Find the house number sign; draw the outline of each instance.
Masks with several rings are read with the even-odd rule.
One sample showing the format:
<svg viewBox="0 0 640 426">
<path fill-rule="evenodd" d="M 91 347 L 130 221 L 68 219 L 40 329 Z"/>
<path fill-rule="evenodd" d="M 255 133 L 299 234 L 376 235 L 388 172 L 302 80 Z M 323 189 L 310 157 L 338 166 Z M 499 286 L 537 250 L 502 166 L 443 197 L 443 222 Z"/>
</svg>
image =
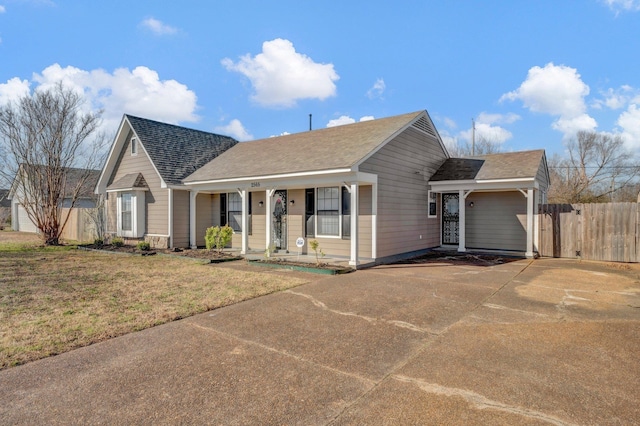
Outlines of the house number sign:
<svg viewBox="0 0 640 426">
<path fill-rule="evenodd" d="M 257 188 L 261 186 L 260 182 L 251 182 L 250 186 L 252 187 L 250 188 Z"/>
</svg>

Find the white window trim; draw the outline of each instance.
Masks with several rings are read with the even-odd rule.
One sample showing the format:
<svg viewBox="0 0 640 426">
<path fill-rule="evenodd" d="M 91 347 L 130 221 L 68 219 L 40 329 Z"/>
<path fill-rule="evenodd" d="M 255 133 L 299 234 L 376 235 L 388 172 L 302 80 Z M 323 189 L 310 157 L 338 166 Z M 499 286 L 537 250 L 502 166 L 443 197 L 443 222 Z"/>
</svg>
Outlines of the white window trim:
<svg viewBox="0 0 640 426">
<path fill-rule="evenodd" d="M 122 237 L 135 238 L 140 238 L 144 236 L 145 232 L 145 191 L 131 190 L 133 191 L 122 191 L 117 193 L 117 235 Z M 131 194 L 131 230 L 122 230 L 122 194 Z"/>
<path fill-rule="evenodd" d="M 428 190 L 427 205 L 427 217 L 430 218 L 437 218 L 438 216 L 438 199 L 439 195 L 436 191 Z M 432 199 L 432 195 L 436 196 L 435 197 L 436 209 L 436 214 L 434 215 L 433 216 L 430 212 L 430 204 Z"/>
</svg>

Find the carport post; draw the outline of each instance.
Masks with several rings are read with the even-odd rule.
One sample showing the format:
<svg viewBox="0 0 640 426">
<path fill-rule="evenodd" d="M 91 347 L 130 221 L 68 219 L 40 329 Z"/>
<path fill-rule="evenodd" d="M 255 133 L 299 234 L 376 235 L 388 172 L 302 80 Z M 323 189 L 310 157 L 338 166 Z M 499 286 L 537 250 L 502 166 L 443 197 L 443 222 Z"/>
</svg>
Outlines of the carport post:
<svg viewBox="0 0 640 426">
<path fill-rule="evenodd" d="M 526 195 L 527 199 L 527 241 L 525 257 L 530 258 L 534 258 L 533 247 L 533 234 L 534 228 L 533 224 L 534 196 L 534 192 L 532 188 L 529 188 Z"/>
<path fill-rule="evenodd" d="M 266 219 L 265 230 L 265 241 L 266 245 L 265 249 L 268 257 L 272 254 L 270 249 L 272 242 L 272 199 L 275 189 L 267 189 L 265 192 L 265 215 Z"/>
</svg>

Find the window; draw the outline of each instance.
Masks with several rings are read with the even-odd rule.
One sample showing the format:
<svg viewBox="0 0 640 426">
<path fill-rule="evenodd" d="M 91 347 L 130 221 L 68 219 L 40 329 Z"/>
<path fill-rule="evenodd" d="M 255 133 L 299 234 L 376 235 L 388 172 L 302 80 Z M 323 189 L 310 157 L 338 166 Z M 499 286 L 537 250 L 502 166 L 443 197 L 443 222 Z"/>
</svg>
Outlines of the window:
<svg viewBox="0 0 640 426">
<path fill-rule="evenodd" d="M 429 190 L 428 193 L 428 218 L 436 218 L 437 216 L 437 204 L 438 194 Z"/>
<path fill-rule="evenodd" d="M 132 195 L 131 193 L 123 193 L 121 196 L 121 227 L 122 231 L 132 231 L 132 205 L 131 201 Z"/>
<path fill-rule="evenodd" d="M 138 151 L 138 141 L 135 137 L 131 139 L 131 155 L 137 155 Z"/>
<path fill-rule="evenodd" d="M 238 232 L 242 231 L 241 225 L 242 215 L 242 199 L 239 193 L 235 192 L 236 193 L 229 193 L 227 198 L 228 204 L 228 213 L 229 225 L 234 231 Z"/>
<path fill-rule="evenodd" d="M 307 188 L 305 191 L 305 233 L 306 237 L 315 237 L 315 188 Z"/>
<path fill-rule="evenodd" d="M 350 238 L 351 232 L 350 233 L 351 225 L 351 195 L 348 189 L 344 186 L 341 188 L 342 192 L 342 205 L 341 209 L 342 215 L 342 237 L 346 239 Z"/>
<path fill-rule="evenodd" d="M 145 232 L 145 200 L 146 196 L 144 191 L 130 191 L 128 192 L 119 192 L 117 196 L 117 235 L 122 237 L 139 238 L 144 236 Z"/>
<path fill-rule="evenodd" d="M 339 188 L 336 187 L 317 188 L 317 231 L 318 235 L 331 236 L 339 236 L 340 227 L 339 224 Z"/>
</svg>

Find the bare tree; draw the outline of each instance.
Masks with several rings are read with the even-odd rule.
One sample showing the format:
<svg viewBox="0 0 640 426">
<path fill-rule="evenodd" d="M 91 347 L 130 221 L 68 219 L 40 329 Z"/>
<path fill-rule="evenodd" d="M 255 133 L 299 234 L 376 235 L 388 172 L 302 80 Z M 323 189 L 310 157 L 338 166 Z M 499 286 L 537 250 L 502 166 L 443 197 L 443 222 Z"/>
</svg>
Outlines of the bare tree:
<svg viewBox="0 0 640 426">
<path fill-rule="evenodd" d="M 49 90 L 37 90 L 31 95 L 26 95 L 16 102 L 0 107 L 0 147 L 3 153 L 0 163 L 0 174 L 5 182 L 11 182 L 13 195 L 23 207 L 30 219 L 40 231 L 45 244 L 57 245 L 69 217 L 70 212 L 82 194 L 87 193 L 90 177 L 95 174 L 95 168 L 101 164 L 100 152 L 105 139 L 97 134 L 101 113 L 87 113 L 82 110 L 84 100 L 80 95 L 59 83 Z M 63 208 L 67 208 L 65 215 Z"/>
<path fill-rule="evenodd" d="M 494 154 L 502 151 L 500 144 L 490 139 L 483 136 L 480 136 L 473 144 L 471 141 L 459 142 L 452 149 L 450 146 L 448 150 L 451 157 L 460 158 L 481 155 Z"/>
<path fill-rule="evenodd" d="M 637 160 L 624 146 L 624 141 L 620 135 L 612 135 L 590 131 L 581 131 L 567 143 L 567 155 L 564 159 L 556 155 L 550 160 L 551 187 L 549 193 L 549 201 L 559 203 L 602 202 L 617 201 L 635 201 L 635 196 L 632 200 L 628 200 L 630 188 L 637 185 L 640 174 L 640 167 Z"/>
</svg>

